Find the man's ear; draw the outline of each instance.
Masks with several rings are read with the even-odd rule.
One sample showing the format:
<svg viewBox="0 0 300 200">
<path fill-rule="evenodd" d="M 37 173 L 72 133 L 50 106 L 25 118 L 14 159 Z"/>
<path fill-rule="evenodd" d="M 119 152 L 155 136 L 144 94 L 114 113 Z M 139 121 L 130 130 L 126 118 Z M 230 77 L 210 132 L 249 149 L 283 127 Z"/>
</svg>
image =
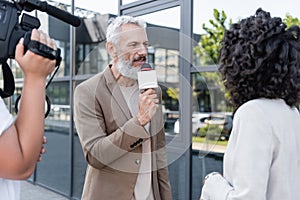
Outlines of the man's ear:
<svg viewBox="0 0 300 200">
<path fill-rule="evenodd" d="M 117 55 L 116 50 L 113 44 L 111 43 L 113 42 L 108 42 L 107 41 L 106 46 L 107 51 L 112 58 L 116 56 Z"/>
</svg>

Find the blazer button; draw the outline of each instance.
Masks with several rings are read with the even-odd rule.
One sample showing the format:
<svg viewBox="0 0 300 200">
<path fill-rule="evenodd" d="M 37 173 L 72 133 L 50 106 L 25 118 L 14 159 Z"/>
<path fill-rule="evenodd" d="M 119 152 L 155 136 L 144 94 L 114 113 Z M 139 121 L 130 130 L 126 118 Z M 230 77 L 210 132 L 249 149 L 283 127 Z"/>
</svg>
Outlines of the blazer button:
<svg viewBox="0 0 300 200">
<path fill-rule="evenodd" d="M 136 165 L 139 165 L 140 164 L 140 160 L 138 159 L 136 159 L 135 162 Z"/>
</svg>

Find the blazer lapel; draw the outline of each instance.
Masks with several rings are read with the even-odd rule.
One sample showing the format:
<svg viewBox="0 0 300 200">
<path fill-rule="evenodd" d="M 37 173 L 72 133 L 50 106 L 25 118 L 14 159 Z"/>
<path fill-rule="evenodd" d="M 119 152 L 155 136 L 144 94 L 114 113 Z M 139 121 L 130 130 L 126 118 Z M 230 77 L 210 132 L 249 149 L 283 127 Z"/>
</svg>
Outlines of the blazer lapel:
<svg viewBox="0 0 300 200">
<path fill-rule="evenodd" d="M 114 101 L 111 106 L 118 106 L 122 112 L 126 117 L 128 119 L 132 118 L 132 116 L 128 106 L 114 76 L 113 75 L 110 69 L 109 65 L 104 71 L 104 76 L 106 80 L 107 87 L 109 90 L 112 96 L 112 101 Z M 161 114 L 162 112 L 161 102 L 160 101 L 160 105 L 155 114 L 150 122 L 150 133 L 152 137 L 152 144 L 156 144 L 156 136 L 163 128 L 163 123 Z M 159 94 L 158 94 L 160 97 L 160 90 L 158 90 Z"/>
<path fill-rule="evenodd" d="M 125 116 L 126 116 L 127 119 L 129 119 L 132 117 L 128 106 L 121 91 L 119 86 L 118 86 L 117 82 L 112 73 L 110 69 L 110 66 L 109 66 L 105 69 L 104 74 L 104 76 L 106 80 L 107 86 L 111 93 L 113 102 L 112 105 L 112 106 L 117 105 Z"/>
</svg>

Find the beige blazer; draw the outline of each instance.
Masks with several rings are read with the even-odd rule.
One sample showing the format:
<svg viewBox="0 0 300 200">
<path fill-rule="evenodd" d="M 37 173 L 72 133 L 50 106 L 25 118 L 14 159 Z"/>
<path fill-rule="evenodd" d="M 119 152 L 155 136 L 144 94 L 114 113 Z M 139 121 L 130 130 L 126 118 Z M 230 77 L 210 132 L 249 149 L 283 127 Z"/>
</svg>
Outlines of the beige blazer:
<svg viewBox="0 0 300 200">
<path fill-rule="evenodd" d="M 134 199 L 134 189 L 140 167 L 142 155 L 142 143 L 151 137 L 152 179 L 152 187 L 154 194 L 155 200 L 172 200 L 168 175 L 167 164 L 165 149 L 165 141 L 164 128 L 161 105 L 150 123 L 150 134 L 140 125 L 135 117 L 131 116 L 130 111 L 119 87 L 109 67 L 107 67 L 104 71 L 85 81 L 76 87 L 74 95 L 74 107 L 75 123 L 84 154 L 88 163 L 82 197 L 82 200 L 129 200 Z M 159 88 L 158 94 L 161 104 L 161 91 Z"/>
</svg>

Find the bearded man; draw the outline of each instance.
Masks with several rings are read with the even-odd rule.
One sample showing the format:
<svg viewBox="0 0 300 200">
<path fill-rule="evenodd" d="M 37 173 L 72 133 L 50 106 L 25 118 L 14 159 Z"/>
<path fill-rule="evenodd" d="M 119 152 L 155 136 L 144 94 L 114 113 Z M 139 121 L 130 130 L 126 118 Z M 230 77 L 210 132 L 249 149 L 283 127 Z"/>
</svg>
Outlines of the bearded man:
<svg viewBox="0 0 300 200">
<path fill-rule="evenodd" d="M 107 38 L 106 49 L 113 60 L 104 71 L 78 85 L 75 90 L 74 101 L 75 123 L 84 154 L 88 163 L 82 199 L 83 200 L 171 200 L 172 198 L 168 174 L 165 146 L 165 137 L 161 103 L 161 89 L 149 89 L 142 93 L 138 90 L 137 73 L 145 62 L 147 57 L 148 39 L 145 29 L 146 23 L 140 19 L 128 16 L 119 16 L 108 25 L 106 37 Z"/>
</svg>

